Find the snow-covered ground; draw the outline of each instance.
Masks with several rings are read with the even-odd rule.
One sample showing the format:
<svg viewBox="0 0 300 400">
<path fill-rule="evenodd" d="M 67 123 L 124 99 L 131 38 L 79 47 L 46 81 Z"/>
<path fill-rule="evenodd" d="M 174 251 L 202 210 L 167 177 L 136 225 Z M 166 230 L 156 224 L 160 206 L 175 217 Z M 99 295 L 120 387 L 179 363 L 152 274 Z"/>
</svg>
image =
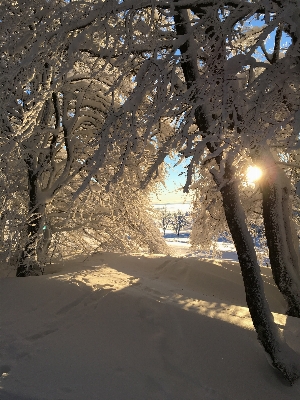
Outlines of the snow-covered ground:
<svg viewBox="0 0 300 400">
<path fill-rule="evenodd" d="M 189 242 L 189 238 L 191 230 L 181 230 L 178 238 L 172 229 L 167 229 L 164 236 L 166 241 L 172 247 L 174 255 L 183 255 L 187 257 L 191 257 L 195 256 L 202 257 L 207 257 L 207 255 L 199 251 L 192 251 Z M 234 245 L 232 243 L 228 243 L 221 241 L 216 244 L 221 256 L 223 260 L 230 260 L 237 261 L 238 259 L 235 249 Z M 168 212 L 173 213 L 179 210 L 185 213 L 191 211 L 191 203 L 187 202 L 188 203 L 177 203 L 157 204 L 153 204 L 153 207 L 157 210 L 163 209 L 165 208 Z M 159 220 L 158 223 L 159 226 Z"/>
<path fill-rule="evenodd" d="M 187 202 L 185 203 L 175 203 L 157 204 L 153 204 L 153 207 L 158 210 L 161 209 L 167 209 L 167 211 L 172 212 L 170 213 L 176 212 L 179 210 L 183 212 L 190 211 L 191 209 L 191 203 Z"/>
<path fill-rule="evenodd" d="M 131 254 L 99 253 L 89 256 L 73 258 L 48 268 L 48 274 L 40 277 L 21 278 L 7 277 L 0 280 L 1 304 L 1 369 L 0 400 L 251 400 L 295 400 L 300 398 L 300 383 L 290 387 L 269 364 L 263 351 L 257 341 L 247 307 L 238 263 L 230 260 L 204 261 L 198 257 L 185 257 L 189 250 L 187 243 L 172 241 L 173 249 L 177 248 L 177 256 Z M 268 299 L 276 320 L 290 346 L 300 353 L 300 320 L 284 316 L 284 302 L 273 282 L 269 268 L 262 267 Z"/>
<path fill-rule="evenodd" d="M 189 242 L 190 230 L 185 230 L 181 231 L 179 237 L 171 230 L 167 230 L 164 237 L 169 246 L 173 249 L 173 254 L 175 255 L 189 257 L 198 257 L 207 258 L 208 255 L 206 253 L 199 251 L 192 251 Z M 238 261 L 237 254 L 233 243 L 229 243 L 221 241 L 216 243 L 216 246 L 220 254 L 221 260 Z"/>
</svg>

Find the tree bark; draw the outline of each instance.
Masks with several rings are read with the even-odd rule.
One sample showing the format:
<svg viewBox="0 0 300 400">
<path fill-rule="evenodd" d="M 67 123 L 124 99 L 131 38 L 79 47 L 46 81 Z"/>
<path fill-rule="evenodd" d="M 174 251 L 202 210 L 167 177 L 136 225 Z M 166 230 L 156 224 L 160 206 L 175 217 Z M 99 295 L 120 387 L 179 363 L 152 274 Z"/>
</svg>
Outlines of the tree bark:
<svg viewBox="0 0 300 400">
<path fill-rule="evenodd" d="M 299 361 L 296 354 L 290 349 L 281 336 L 278 328 L 275 323 L 264 293 L 264 289 L 259 266 L 254 248 L 253 241 L 246 224 L 246 217 L 240 201 L 237 184 L 234 180 L 234 171 L 231 163 L 226 163 L 224 177 L 220 180 L 217 173 L 213 174 L 216 182 L 219 186 L 222 197 L 223 206 L 228 226 L 232 236 L 237 252 L 242 274 L 245 290 L 247 303 L 250 313 L 259 341 L 271 358 L 273 366 L 283 373 L 284 377 L 292 384 L 300 377 L 300 368 Z"/>
<path fill-rule="evenodd" d="M 27 167 L 28 180 L 29 202 L 28 209 L 29 207 L 29 219 L 27 223 L 27 239 L 23 248 L 17 269 L 16 274 L 17 277 L 23 277 L 42 274 L 42 268 L 39 263 L 37 257 L 37 246 L 40 234 L 42 233 L 45 205 L 38 203 L 38 198 L 37 194 L 38 190 L 38 177 L 34 170 L 34 161 L 32 155 L 29 154 L 25 160 Z"/>
<path fill-rule="evenodd" d="M 247 303 L 258 339 L 264 348 L 266 352 L 271 358 L 273 366 L 278 369 L 291 384 L 295 382 L 300 376 L 300 367 L 298 358 L 296 354 L 285 342 L 281 336 L 278 328 L 275 323 L 265 296 L 264 291 L 263 282 L 260 274 L 260 270 L 251 236 L 247 227 L 245 214 L 241 204 L 237 185 L 234 179 L 234 170 L 232 164 L 233 160 L 226 159 L 224 175 L 217 171 L 212 172 L 221 193 L 223 206 L 228 226 L 232 236 L 236 248 L 243 278 Z M 197 84 L 199 76 L 197 60 L 192 53 L 190 43 L 189 30 L 190 26 L 188 15 L 186 10 L 178 10 L 174 17 L 176 31 L 178 35 L 187 35 L 187 40 L 180 48 L 181 53 L 184 55 L 185 59 L 181 64 L 187 86 L 189 88 L 193 85 Z M 199 105 L 195 111 L 195 118 L 198 128 L 202 135 L 203 141 L 208 133 L 208 121 L 204 108 Z M 219 144 L 208 142 L 207 147 L 210 152 L 214 153 Z M 222 153 L 215 157 L 218 167 L 222 161 Z M 211 33 L 210 27 L 207 27 L 207 31 Z"/>
<path fill-rule="evenodd" d="M 265 154 L 264 160 L 264 176 L 261 181 L 261 187 L 263 202 L 263 217 L 271 267 L 274 280 L 276 284 L 288 304 L 287 315 L 300 318 L 300 285 L 299 262 L 299 245 L 294 238 L 293 228 L 291 224 L 292 218 L 290 204 L 290 189 L 284 172 L 275 162 L 271 154 Z"/>
</svg>

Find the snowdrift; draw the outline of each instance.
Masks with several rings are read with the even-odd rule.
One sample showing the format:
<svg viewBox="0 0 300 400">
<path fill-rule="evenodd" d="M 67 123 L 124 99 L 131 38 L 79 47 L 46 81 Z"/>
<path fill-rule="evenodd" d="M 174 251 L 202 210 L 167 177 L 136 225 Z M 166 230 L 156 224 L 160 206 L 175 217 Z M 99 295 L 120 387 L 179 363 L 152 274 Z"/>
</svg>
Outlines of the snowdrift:
<svg viewBox="0 0 300 400">
<path fill-rule="evenodd" d="M 300 388 L 299 381 L 291 388 L 268 363 L 263 350 L 258 343 L 246 305 L 239 265 L 235 262 L 206 261 L 190 258 L 99 253 L 85 259 L 81 257 L 48 268 L 48 275 L 23 279 L 5 278 L 0 279 L 1 291 L 1 369 L 0 400 L 202 400 L 251 399 L 294 400 L 300 398 Z M 263 268 L 263 273 L 268 300 L 274 316 L 290 346 L 300 354 L 300 320 L 284 316 L 284 302 L 273 282 L 268 268 Z"/>
</svg>

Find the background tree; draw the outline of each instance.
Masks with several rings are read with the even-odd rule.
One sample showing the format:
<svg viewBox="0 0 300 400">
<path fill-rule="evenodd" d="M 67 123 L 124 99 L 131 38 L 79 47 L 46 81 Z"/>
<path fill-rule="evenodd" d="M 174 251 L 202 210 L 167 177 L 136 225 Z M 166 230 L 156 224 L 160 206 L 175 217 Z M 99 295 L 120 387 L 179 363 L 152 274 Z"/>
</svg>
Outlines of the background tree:
<svg viewBox="0 0 300 400">
<path fill-rule="evenodd" d="M 172 216 L 171 212 L 169 212 L 165 206 L 161 208 L 160 208 L 158 212 L 157 213 L 159 221 L 159 224 L 161 228 L 163 231 L 163 235 L 165 236 L 166 231 L 170 225 L 171 224 Z"/>
<path fill-rule="evenodd" d="M 177 212 L 172 213 L 171 220 L 171 224 L 177 236 L 179 236 L 181 230 L 189 225 L 190 225 L 190 223 L 186 214 L 185 215 L 182 211 L 178 210 Z"/>
</svg>

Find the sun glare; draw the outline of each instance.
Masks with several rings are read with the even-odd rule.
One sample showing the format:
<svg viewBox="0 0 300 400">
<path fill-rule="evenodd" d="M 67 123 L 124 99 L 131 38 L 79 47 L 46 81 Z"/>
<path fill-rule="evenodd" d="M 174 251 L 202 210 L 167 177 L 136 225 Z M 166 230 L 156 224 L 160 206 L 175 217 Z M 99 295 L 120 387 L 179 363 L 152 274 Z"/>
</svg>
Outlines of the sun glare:
<svg viewBox="0 0 300 400">
<path fill-rule="evenodd" d="M 262 170 L 259 167 L 255 166 L 249 166 L 247 170 L 247 180 L 249 183 L 253 183 L 254 182 L 261 178 L 262 174 Z"/>
</svg>

